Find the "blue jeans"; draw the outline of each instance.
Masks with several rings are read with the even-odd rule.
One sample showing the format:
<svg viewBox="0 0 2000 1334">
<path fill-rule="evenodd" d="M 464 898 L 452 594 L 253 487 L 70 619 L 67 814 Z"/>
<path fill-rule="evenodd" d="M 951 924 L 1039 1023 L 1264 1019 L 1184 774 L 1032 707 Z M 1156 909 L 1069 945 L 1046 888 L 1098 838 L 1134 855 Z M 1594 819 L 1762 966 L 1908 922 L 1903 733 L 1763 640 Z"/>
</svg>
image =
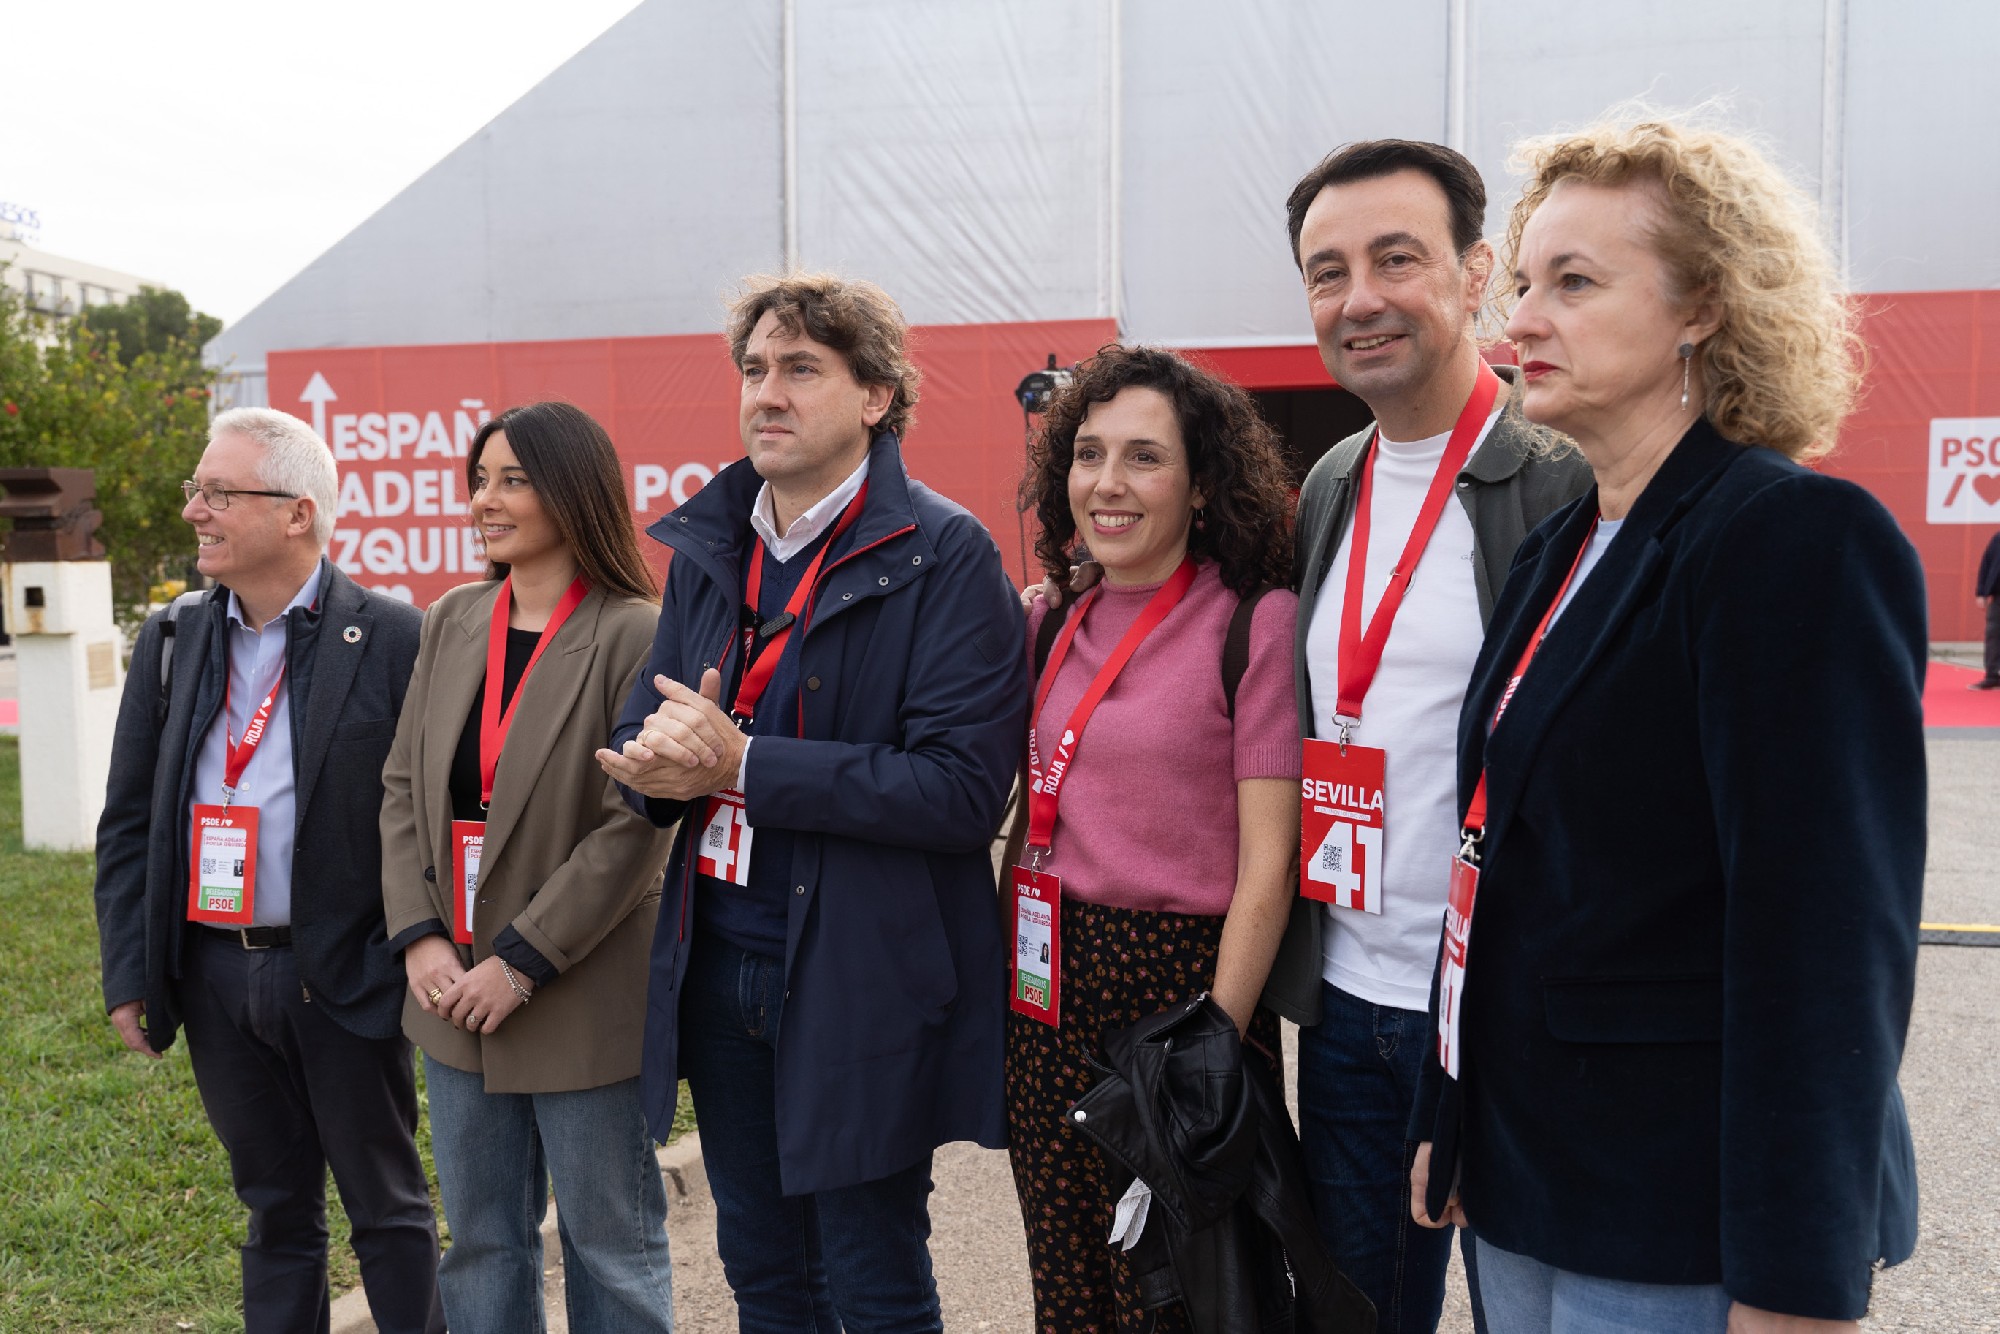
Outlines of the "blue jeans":
<svg viewBox="0 0 2000 1334">
<path fill-rule="evenodd" d="M 784 1196 L 780 1182 L 775 1109 L 775 1055 L 785 991 L 783 963 L 702 932 L 694 940 L 680 1002 L 679 1074 L 688 1081 L 700 1129 L 705 1167 L 717 1212 L 717 1247 L 738 1306 L 740 1334 L 936 1334 L 943 1328 L 928 1246 L 931 1155 L 887 1178 L 803 1196 Z"/>
<path fill-rule="evenodd" d="M 1320 1231 L 1341 1270 L 1376 1304 L 1379 1334 L 1434 1334 L 1441 1316 L 1452 1229 L 1427 1229 L 1415 1224 L 1410 1215 L 1409 1170 L 1415 1146 L 1407 1137 L 1419 1071 L 1433 1034 L 1427 1013 L 1369 1003 L 1322 981 L 1322 1023 L 1300 1029 L 1298 1083 L 1301 1141 L 1313 1207 Z M 1485 1334 L 1477 1278 L 1472 1283 L 1476 1328 Z M 1465 1248 L 1469 1278 L 1475 1274 L 1470 1245 Z"/>
<path fill-rule="evenodd" d="M 544 1330 L 541 1224 L 554 1178 L 569 1327 L 578 1334 L 672 1334 L 673 1310 L 664 1185 L 642 1112 L 637 1077 L 595 1089 L 533 1094 L 489 1094 L 481 1077 L 425 1057 L 435 1162 L 451 1241 L 438 1271 L 446 1318 L 452 1330 L 473 1333 Z"/>
<path fill-rule="evenodd" d="M 1731 1300 L 1720 1285 L 1663 1285 L 1598 1278 L 1563 1270 L 1475 1239 L 1473 1248 L 1478 1252 L 1486 1315 L 1495 1334 L 1724 1334 Z"/>
</svg>

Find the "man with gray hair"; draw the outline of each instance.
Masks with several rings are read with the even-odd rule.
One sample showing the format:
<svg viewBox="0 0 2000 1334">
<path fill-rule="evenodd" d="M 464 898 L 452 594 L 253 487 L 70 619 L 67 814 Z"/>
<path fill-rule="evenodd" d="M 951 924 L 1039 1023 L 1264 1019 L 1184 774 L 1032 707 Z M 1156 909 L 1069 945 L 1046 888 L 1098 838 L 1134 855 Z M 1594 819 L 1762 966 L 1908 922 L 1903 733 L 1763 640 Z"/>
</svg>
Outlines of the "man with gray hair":
<svg viewBox="0 0 2000 1334">
<path fill-rule="evenodd" d="M 417 1106 L 411 1048 L 400 1029 L 404 972 L 385 941 L 378 834 L 382 771 L 417 651 L 421 616 L 410 606 L 361 589 L 324 558 L 334 519 L 338 475 L 331 452 L 310 426 L 280 411 L 246 407 L 218 415 L 193 479 L 182 484 L 201 571 L 219 586 L 151 617 L 138 635 L 121 705 L 97 850 L 96 897 L 106 1010 L 127 1048 L 158 1060 L 181 1030 L 209 1121 L 230 1156 L 234 1190 L 251 1212 L 242 1257 L 246 1331 L 326 1331 L 329 1321 L 324 1180 L 330 1166 L 352 1226 L 352 1240 L 378 1329 L 441 1332 L 435 1223 L 415 1139 Z"/>
</svg>

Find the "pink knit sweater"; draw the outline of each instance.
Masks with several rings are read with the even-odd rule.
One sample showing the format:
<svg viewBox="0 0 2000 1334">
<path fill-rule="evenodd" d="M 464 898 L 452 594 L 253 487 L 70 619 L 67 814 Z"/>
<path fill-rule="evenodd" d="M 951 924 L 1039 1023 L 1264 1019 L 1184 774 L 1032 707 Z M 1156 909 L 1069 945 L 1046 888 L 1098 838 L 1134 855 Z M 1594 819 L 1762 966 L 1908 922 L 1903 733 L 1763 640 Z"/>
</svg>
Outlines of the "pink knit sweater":
<svg viewBox="0 0 2000 1334">
<path fill-rule="evenodd" d="M 1238 597 L 1223 585 L 1213 563 L 1203 563 L 1189 592 L 1139 648 L 1097 708 L 1077 746 L 1075 760 L 1062 789 L 1056 827 L 1044 868 L 1061 877 L 1063 896 L 1118 907 L 1209 915 L 1225 914 L 1234 894 L 1238 849 L 1236 782 L 1253 778 L 1300 778 L 1302 758 L 1292 663 L 1298 599 L 1283 589 L 1267 595 L 1253 614 L 1248 667 L 1238 688 L 1234 726 L 1225 710 L 1221 671 L 1222 646 Z M 1088 610 L 1037 719 L 1045 757 L 1097 672 L 1157 589 L 1106 586 Z M 1038 599 L 1029 617 L 1030 645 L 1048 607 Z"/>
</svg>

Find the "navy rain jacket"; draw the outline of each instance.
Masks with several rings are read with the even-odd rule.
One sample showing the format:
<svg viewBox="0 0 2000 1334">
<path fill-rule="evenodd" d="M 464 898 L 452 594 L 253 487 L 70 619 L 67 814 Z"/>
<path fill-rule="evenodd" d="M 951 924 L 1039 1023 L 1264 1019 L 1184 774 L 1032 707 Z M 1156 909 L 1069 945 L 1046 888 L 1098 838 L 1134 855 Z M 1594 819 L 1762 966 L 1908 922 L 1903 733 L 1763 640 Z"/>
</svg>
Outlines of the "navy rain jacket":
<svg viewBox="0 0 2000 1334">
<path fill-rule="evenodd" d="M 1028 700 L 1024 617 L 993 540 L 975 516 L 906 476 L 896 435 L 884 431 L 871 444 L 868 492 L 860 516 L 829 557 L 796 647 L 800 735 L 757 737 L 744 785 L 750 825 L 795 831 L 785 957 L 787 995 L 776 1053 L 776 1114 L 782 1187 L 791 1196 L 879 1179 L 908 1167 L 946 1141 L 1003 1146 L 1002 1055 L 1005 978 L 991 849 L 1020 758 Z M 695 688 L 737 631 L 744 559 L 757 550 L 749 519 L 762 480 L 744 459 L 647 531 L 674 551 L 652 654 L 610 741 L 615 749 L 634 737 L 661 699 L 651 682 L 657 672 Z M 669 865 L 652 956 L 641 1092 L 653 1134 L 665 1138 L 676 1106 L 679 996 L 693 938 L 691 841 L 700 831 L 701 804 L 650 800 L 627 790 L 627 800 L 661 826 L 686 816 Z"/>
</svg>

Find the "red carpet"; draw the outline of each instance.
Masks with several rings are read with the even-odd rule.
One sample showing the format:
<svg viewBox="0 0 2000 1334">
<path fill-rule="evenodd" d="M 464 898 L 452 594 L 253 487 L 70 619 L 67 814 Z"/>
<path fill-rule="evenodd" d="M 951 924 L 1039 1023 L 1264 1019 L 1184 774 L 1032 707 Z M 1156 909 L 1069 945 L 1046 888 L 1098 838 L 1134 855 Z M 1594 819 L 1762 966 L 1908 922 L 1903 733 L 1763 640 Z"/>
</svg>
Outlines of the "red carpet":
<svg viewBox="0 0 2000 1334">
<path fill-rule="evenodd" d="M 2000 727 L 2000 690 L 1973 691 L 1966 688 L 1971 682 L 1980 679 L 1981 673 L 1974 669 L 1932 661 L 1928 665 L 1924 695 L 1924 720 L 1927 727 Z"/>
</svg>

